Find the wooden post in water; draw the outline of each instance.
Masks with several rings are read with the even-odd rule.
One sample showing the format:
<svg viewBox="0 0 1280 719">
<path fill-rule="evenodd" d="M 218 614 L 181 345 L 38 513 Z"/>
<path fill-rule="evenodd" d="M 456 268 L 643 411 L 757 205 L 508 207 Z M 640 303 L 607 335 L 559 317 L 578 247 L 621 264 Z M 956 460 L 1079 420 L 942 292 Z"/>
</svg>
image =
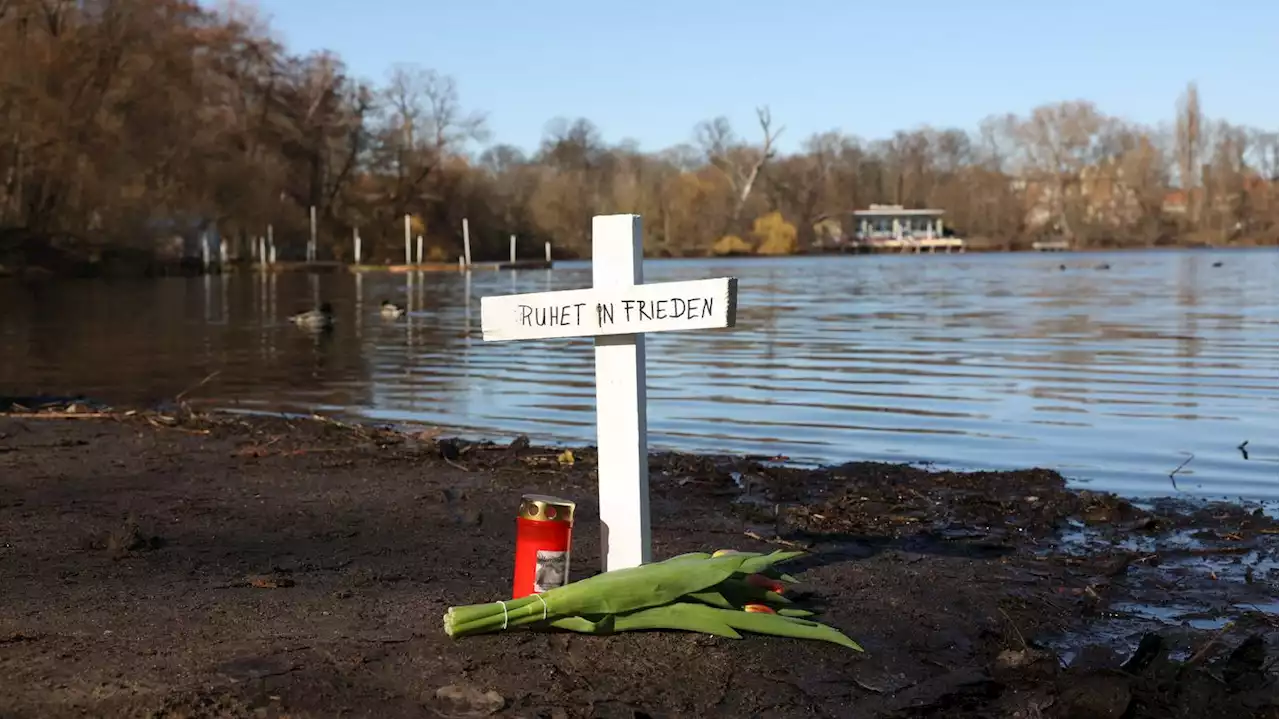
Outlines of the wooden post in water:
<svg viewBox="0 0 1280 719">
<path fill-rule="evenodd" d="M 606 571 L 637 566 L 651 560 L 647 438 L 646 385 L 644 332 L 734 327 L 737 308 L 737 279 L 730 277 L 643 285 L 641 217 L 626 215 L 594 216 L 592 228 L 592 288 L 481 298 L 483 339 L 493 341 L 594 336 L 597 422 L 599 515 L 602 531 L 601 553 Z"/>
<path fill-rule="evenodd" d="M 310 205 L 310 232 L 307 255 L 307 262 L 313 262 L 316 260 L 317 252 L 317 238 L 316 215 L 316 206 Z"/>
<path fill-rule="evenodd" d="M 268 224 L 267 229 L 267 241 L 268 263 L 274 265 L 276 261 L 276 247 L 274 242 L 273 229 L 273 225 Z"/>
<path fill-rule="evenodd" d="M 464 251 L 465 265 L 469 268 L 472 264 L 472 258 L 469 231 L 469 223 L 467 218 L 463 218 L 462 224 L 464 245 Z"/>
<path fill-rule="evenodd" d="M 424 239 L 422 235 L 418 235 L 416 248 L 417 252 L 417 262 L 420 266 L 423 262 L 424 244 Z"/>
<path fill-rule="evenodd" d="M 404 217 L 405 260 L 405 265 L 412 265 L 411 248 L 411 224 L 410 215 L 406 213 Z"/>
<path fill-rule="evenodd" d="M 509 254 L 510 258 L 510 261 L 513 265 L 516 261 L 516 245 L 517 239 L 515 234 L 510 235 L 510 250 Z"/>
<path fill-rule="evenodd" d="M 362 242 L 358 228 L 353 228 L 354 260 L 354 265 L 361 265 L 361 260 Z"/>
<path fill-rule="evenodd" d="M 552 261 L 552 255 L 551 242 L 547 240 L 544 245 L 545 255 L 545 259 L 548 264 Z"/>
</svg>

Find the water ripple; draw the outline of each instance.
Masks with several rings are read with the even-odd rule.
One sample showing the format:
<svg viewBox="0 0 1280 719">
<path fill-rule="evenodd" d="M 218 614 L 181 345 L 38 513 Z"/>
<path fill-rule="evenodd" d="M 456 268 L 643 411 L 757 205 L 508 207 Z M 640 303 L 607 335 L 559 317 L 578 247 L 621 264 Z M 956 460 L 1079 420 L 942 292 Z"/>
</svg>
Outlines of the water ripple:
<svg viewBox="0 0 1280 719">
<path fill-rule="evenodd" d="M 1087 255 L 951 255 L 646 262 L 648 282 L 731 275 L 739 278 L 738 328 L 652 335 L 647 340 L 650 437 L 654 447 L 783 455 L 813 463 L 868 459 L 927 462 L 962 468 L 1054 467 L 1087 486 L 1138 495 L 1170 494 L 1169 472 L 1192 451 L 1196 458 L 1179 473 L 1179 488 L 1204 495 L 1277 499 L 1277 275 L 1274 250 L 1109 253 L 1110 272 L 1091 269 L 1101 260 Z M 548 441 L 593 442 L 595 433 L 593 353 L 589 338 L 485 344 L 479 336 L 479 297 L 582 287 L 591 284 L 589 264 L 570 263 L 551 271 L 425 275 L 231 276 L 125 284 L 78 282 L 42 290 L 0 285 L 0 391 L 82 392 L 121 402 L 169 399 L 216 369 L 220 377 L 197 393 L 209 404 L 254 410 L 323 411 L 395 422 L 427 422 L 491 437 L 523 433 Z M 338 327 L 328 339 L 312 339 L 287 323 L 286 317 L 324 296 L 338 308 Z M 387 323 L 376 312 L 383 296 L 410 304 L 408 317 Z M 1248 439 L 1248 458 L 1236 447 Z"/>
</svg>

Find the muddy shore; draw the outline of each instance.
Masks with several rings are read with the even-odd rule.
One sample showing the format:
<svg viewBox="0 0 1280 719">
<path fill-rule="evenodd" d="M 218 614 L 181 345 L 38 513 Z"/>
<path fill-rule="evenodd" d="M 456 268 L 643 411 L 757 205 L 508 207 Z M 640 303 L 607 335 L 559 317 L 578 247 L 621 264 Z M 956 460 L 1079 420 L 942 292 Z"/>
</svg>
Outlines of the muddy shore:
<svg viewBox="0 0 1280 719">
<path fill-rule="evenodd" d="M 446 607 L 506 598 L 510 590 L 515 511 L 521 492 L 553 493 L 579 501 L 572 570 L 577 579 L 599 571 L 594 451 L 572 447 L 573 461 L 517 437 L 509 444 L 467 444 L 430 429 L 407 432 L 321 420 L 65 407 L 0 405 L 0 495 L 0 718 L 22 717 L 704 717 L 1276 717 L 1276 520 L 1254 506 L 1167 500 L 1137 505 L 1111 495 L 1068 490 L 1056 472 L 952 473 L 875 462 L 812 470 L 781 467 L 759 458 L 653 455 L 651 486 L 655 554 L 798 545 L 811 553 L 789 566 L 829 622 L 866 647 L 860 655 L 832 644 L 749 635 L 739 641 L 682 633 L 636 633 L 609 637 L 523 632 L 450 640 L 440 625 Z"/>
</svg>

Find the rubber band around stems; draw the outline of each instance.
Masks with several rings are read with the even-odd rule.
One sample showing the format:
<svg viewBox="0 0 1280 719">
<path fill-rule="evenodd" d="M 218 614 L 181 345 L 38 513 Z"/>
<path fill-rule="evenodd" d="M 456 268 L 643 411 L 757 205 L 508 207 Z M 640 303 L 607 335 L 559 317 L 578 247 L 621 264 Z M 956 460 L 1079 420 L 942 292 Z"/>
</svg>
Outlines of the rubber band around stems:
<svg viewBox="0 0 1280 719">
<path fill-rule="evenodd" d="M 502 629 L 505 630 L 508 628 L 509 613 L 505 601 L 500 600 L 495 603 L 499 603 L 503 610 L 503 622 Z M 543 606 L 543 615 L 542 619 L 545 621 L 548 617 L 549 607 L 544 598 L 539 594 L 532 595 L 539 600 Z"/>
</svg>

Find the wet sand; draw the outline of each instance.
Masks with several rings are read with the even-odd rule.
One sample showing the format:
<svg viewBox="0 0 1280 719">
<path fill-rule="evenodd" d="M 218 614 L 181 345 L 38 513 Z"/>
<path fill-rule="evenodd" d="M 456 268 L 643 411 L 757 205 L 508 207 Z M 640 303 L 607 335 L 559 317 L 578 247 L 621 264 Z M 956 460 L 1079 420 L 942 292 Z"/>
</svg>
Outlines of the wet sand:
<svg viewBox="0 0 1280 719">
<path fill-rule="evenodd" d="M 738 641 L 677 632 L 594 636 L 524 632 L 449 640 L 440 620 L 447 607 L 509 597 L 516 506 L 523 492 L 551 493 L 579 501 L 572 570 L 577 579 L 599 571 L 594 451 L 575 447 L 573 465 L 558 462 L 559 448 L 462 443 L 429 430 L 406 432 L 313 419 L 105 410 L 9 406 L 0 430 L 0 717 L 125 716 L 170 717 L 498 716 L 511 717 L 1276 717 L 1276 521 L 1253 506 L 1166 501 L 1137 506 L 1111 495 L 1070 491 L 1052 470 L 958 474 L 870 462 L 812 471 L 780 467 L 757 458 L 655 454 L 650 465 L 655 554 L 800 546 L 811 552 L 789 565 L 823 619 L 866 647 L 862 654 L 824 643 L 749 635 Z"/>
</svg>

